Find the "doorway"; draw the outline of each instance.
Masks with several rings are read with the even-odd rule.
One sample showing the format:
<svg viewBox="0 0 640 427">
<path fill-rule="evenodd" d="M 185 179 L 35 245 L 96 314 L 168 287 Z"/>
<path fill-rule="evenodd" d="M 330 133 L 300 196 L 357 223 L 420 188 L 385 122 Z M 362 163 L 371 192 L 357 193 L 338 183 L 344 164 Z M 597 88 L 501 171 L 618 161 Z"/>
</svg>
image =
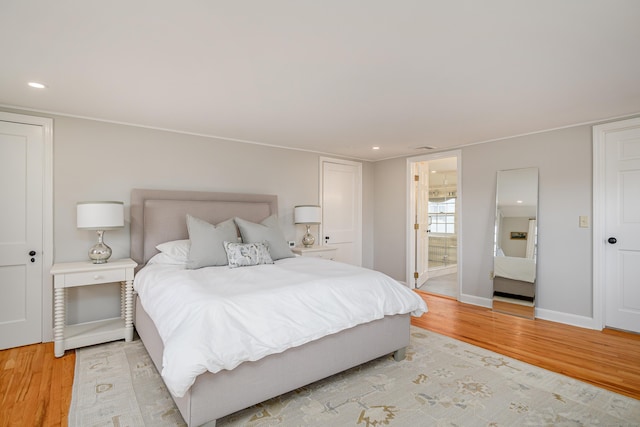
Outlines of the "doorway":
<svg viewBox="0 0 640 427">
<path fill-rule="evenodd" d="M 410 223 L 408 257 L 408 281 L 412 287 L 431 293 L 458 299 L 460 294 L 459 267 L 458 263 L 459 255 L 458 245 L 460 233 L 459 214 L 461 201 L 459 185 L 460 167 L 460 151 L 455 151 L 408 159 L 409 186 L 409 207 Z"/>
</svg>

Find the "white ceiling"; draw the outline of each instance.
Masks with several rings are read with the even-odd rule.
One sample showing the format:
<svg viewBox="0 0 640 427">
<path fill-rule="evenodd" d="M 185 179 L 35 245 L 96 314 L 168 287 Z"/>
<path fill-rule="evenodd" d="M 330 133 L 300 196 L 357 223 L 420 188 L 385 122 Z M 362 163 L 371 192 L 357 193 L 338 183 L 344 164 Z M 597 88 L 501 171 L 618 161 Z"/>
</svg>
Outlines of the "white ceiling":
<svg viewBox="0 0 640 427">
<path fill-rule="evenodd" d="M 186 1 L 2 0 L 0 7 L 0 105 L 140 125 L 373 160 L 425 152 L 414 148 L 425 145 L 446 148 L 633 114 L 640 112 L 640 0 L 458 0 Z M 39 91 L 26 86 L 27 81 L 43 81 L 49 88 Z"/>
</svg>

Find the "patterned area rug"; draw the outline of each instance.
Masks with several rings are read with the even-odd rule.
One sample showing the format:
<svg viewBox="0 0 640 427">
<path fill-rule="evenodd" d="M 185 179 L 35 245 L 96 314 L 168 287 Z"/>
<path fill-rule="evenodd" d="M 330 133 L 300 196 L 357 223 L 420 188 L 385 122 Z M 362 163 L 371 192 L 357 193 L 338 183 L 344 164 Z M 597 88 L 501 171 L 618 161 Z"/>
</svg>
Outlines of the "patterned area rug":
<svg viewBox="0 0 640 427">
<path fill-rule="evenodd" d="M 217 426 L 360 426 L 364 427 L 397 426 L 640 426 L 640 401 L 613 393 L 420 328 L 412 327 L 411 341 L 406 360 L 397 363 L 390 357 L 381 358 L 220 419 Z M 77 350 L 73 395 L 69 418 L 69 426 L 180 426 L 185 424 L 141 342 L 137 340 L 131 343 L 116 342 Z"/>
</svg>

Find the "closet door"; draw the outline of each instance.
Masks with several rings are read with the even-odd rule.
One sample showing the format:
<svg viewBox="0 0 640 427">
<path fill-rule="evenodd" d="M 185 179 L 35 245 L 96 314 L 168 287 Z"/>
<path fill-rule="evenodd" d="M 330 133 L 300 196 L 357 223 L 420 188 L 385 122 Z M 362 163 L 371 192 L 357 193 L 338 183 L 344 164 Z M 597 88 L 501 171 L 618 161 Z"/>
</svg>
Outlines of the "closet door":
<svg viewBox="0 0 640 427">
<path fill-rule="evenodd" d="M 42 126 L 0 121 L 0 198 L 3 202 L 2 207 L 2 221 L 0 221 L 0 350 L 34 343 L 42 342 L 43 290 L 43 199 L 44 143 Z"/>
<path fill-rule="evenodd" d="M 336 260 L 347 263 L 362 266 L 362 167 L 361 163 L 333 159 L 321 158 L 321 179 L 322 235 L 319 240 L 325 245 L 336 248 Z"/>
</svg>

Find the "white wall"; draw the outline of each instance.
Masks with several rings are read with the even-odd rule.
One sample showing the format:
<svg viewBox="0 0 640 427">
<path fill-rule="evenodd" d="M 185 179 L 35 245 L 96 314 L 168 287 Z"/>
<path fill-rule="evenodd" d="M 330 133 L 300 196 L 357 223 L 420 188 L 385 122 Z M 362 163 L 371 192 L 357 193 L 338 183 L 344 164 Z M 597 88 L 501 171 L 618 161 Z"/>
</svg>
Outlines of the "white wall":
<svg viewBox="0 0 640 427">
<path fill-rule="evenodd" d="M 293 206 L 300 204 L 318 204 L 319 174 L 319 154 L 225 141 L 216 139 L 75 118 L 38 114 L 22 111 L 6 110 L 22 114 L 46 116 L 54 118 L 54 262 L 67 262 L 87 259 L 87 250 L 96 242 L 95 232 L 76 229 L 76 202 L 86 200 L 119 200 L 125 202 L 125 218 L 127 222 L 125 229 L 105 232 L 105 242 L 113 249 L 113 259 L 129 257 L 129 209 L 131 188 L 168 189 L 278 194 L 280 223 L 288 240 L 301 240 L 304 229 L 293 224 Z M 119 295 L 117 285 L 71 289 L 68 294 L 68 323 L 119 316 Z M 363 266 L 373 267 L 373 183 L 372 164 L 363 162 Z"/>
<path fill-rule="evenodd" d="M 578 216 L 585 215 L 591 217 L 592 169 L 592 152 L 591 125 L 570 128 L 462 148 L 462 187 L 463 206 L 460 218 L 462 230 L 462 263 L 458 266 L 462 276 L 462 290 L 463 298 L 489 301 L 492 295 L 492 282 L 489 274 L 493 270 L 492 249 L 495 207 L 496 174 L 498 170 L 528 167 L 539 167 L 539 226 L 537 307 L 549 314 L 562 313 L 583 317 L 592 317 L 592 291 L 591 228 L 578 228 Z M 406 249 L 406 159 L 394 159 L 374 164 L 376 196 L 375 204 L 375 241 L 374 264 L 376 268 L 399 280 L 405 280 Z"/>
<path fill-rule="evenodd" d="M 462 243 L 463 262 L 469 262 L 474 268 L 463 267 L 463 293 L 490 298 L 492 290 L 488 272 L 492 270 L 491 246 L 494 218 L 496 170 L 528 167 L 539 167 L 538 263 L 537 284 L 537 304 L 538 309 L 592 318 L 592 259 L 591 228 L 578 228 L 578 219 L 580 215 L 592 216 L 592 148 L 591 125 L 570 128 L 469 147 L 463 150 L 463 179 L 464 209 L 462 216 L 464 239 Z"/>
<path fill-rule="evenodd" d="M 406 195 L 406 183 L 407 175 L 405 157 L 374 163 L 374 184 L 375 192 L 374 209 L 375 213 L 374 220 L 374 264 L 375 268 L 402 282 L 406 282 L 406 227 L 409 227 L 406 223 L 408 201 Z"/>
</svg>

